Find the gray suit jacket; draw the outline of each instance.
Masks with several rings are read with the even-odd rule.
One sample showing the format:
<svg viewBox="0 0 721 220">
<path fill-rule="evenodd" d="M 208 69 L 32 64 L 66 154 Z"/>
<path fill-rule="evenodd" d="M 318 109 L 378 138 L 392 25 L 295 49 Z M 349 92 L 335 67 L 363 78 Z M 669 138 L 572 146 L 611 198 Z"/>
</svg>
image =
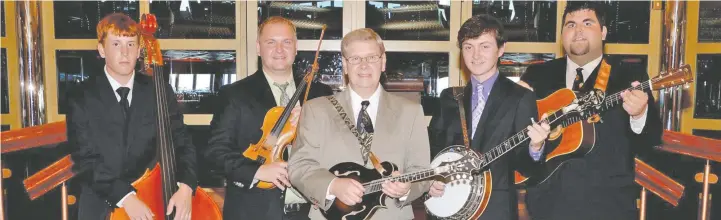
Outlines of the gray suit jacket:
<svg viewBox="0 0 721 220">
<path fill-rule="evenodd" d="M 288 168 L 292 184 L 303 194 L 319 207 L 327 210 L 333 203 L 326 200 L 326 195 L 330 182 L 336 177 L 327 170 L 338 163 L 347 162 L 363 163 L 358 140 L 350 131 L 344 121 L 326 97 L 310 100 L 303 107 L 298 128 L 298 134 L 294 148 L 289 160 Z M 405 173 L 429 168 L 430 152 L 426 123 L 421 105 L 405 98 L 383 91 L 380 96 L 378 114 L 374 126 L 375 132 L 371 150 L 381 161 L 388 161 L 398 165 L 401 173 Z M 413 184 L 406 200 L 402 203 L 390 198 L 385 202 L 390 206 L 376 210 L 371 219 L 413 219 L 414 217 L 410 203 L 429 190 L 429 181 L 420 181 Z M 334 95 L 347 113 L 352 114 L 352 108 L 350 102 L 350 91 L 347 90 Z M 324 219 L 320 212 L 317 208 L 313 208 L 308 216 L 312 219 Z"/>
</svg>

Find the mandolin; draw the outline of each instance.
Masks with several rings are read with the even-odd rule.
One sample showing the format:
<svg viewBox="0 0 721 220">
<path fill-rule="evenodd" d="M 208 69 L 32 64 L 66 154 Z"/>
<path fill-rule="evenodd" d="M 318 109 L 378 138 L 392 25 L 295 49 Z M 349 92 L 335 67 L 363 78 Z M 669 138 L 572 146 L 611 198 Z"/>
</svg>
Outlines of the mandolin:
<svg viewBox="0 0 721 220">
<path fill-rule="evenodd" d="M 381 169 L 372 168 L 370 169 L 356 163 L 350 162 L 339 163 L 329 169 L 331 173 L 340 178 L 350 178 L 355 180 L 362 184 L 364 188 L 364 195 L 361 203 L 350 206 L 336 199 L 328 210 L 321 210 L 321 213 L 328 219 L 336 219 L 357 220 L 370 218 L 375 211 L 380 208 L 386 207 L 385 203 L 387 196 L 382 191 L 382 183 L 386 181 L 411 182 L 419 181 L 429 179 L 438 176 L 449 179 L 466 179 L 471 177 L 474 172 L 478 171 L 481 167 L 482 162 L 476 152 L 468 149 L 463 149 L 458 152 L 461 156 L 453 161 L 445 161 L 433 168 L 412 172 L 398 176 L 392 177 L 391 172 L 399 170 L 395 164 L 388 162 L 384 162 L 380 163 Z"/>
<path fill-rule="evenodd" d="M 537 101 L 539 117 L 545 113 L 549 116 L 545 119 L 551 127 L 550 141 L 560 140 L 557 147 L 547 154 L 543 165 L 525 173 L 515 171 L 515 184 L 522 184 L 535 185 L 545 182 L 562 164 L 571 159 L 580 158 L 592 151 L 596 140 L 594 123 L 600 120 L 599 114 L 608 110 L 622 103 L 621 91 L 606 97 L 602 92 L 592 90 L 585 94 L 577 94 L 569 89 L 565 88 L 557 91 L 545 98 Z M 646 81 L 637 86 L 628 88 L 636 90 L 653 91 L 685 84 L 693 81 L 693 75 L 688 64 L 677 69 L 673 69 L 654 78 Z"/>
<path fill-rule="evenodd" d="M 159 162 L 151 170 L 147 170 L 143 175 L 131 184 L 136 190 L 136 196 L 149 207 L 156 218 L 169 220 L 174 218 L 174 212 L 170 215 L 165 215 L 168 203 L 173 194 L 178 190 L 175 177 L 176 170 L 175 155 L 172 138 L 168 108 L 168 98 L 166 91 L 167 84 L 162 73 L 163 62 L 158 41 L 153 36 L 157 28 L 156 16 L 150 14 L 145 14 L 141 17 L 142 41 L 146 51 L 145 64 L 145 72 L 153 77 L 154 91 L 157 107 L 157 114 L 156 125 L 158 153 Z M 222 219 L 222 214 L 218 206 L 202 188 L 198 187 L 192 201 L 191 219 L 216 220 Z M 110 214 L 109 220 L 123 220 L 130 219 L 123 208 L 116 208 Z"/>
<path fill-rule="evenodd" d="M 317 49 L 312 67 L 305 75 L 299 84 L 294 94 L 285 107 L 281 106 L 273 107 L 266 114 L 261 129 L 263 133 L 258 143 L 252 144 L 243 152 L 243 156 L 256 161 L 263 165 L 272 163 L 278 161 L 284 161 L 283 155 L 288 145 L 295 139 L 296 133 L 296 125 L 291 124 L 289 120 L 293 109 L 305 90 L 305 95 L 304 100 L 307 100 L 311 83 L 314 79 L 318 70 L 318 60 L 319 52 L 326 26 L 323 25 Z M 258 181 L 257 187 L 264 189 L 272 189 L 276 187 L 272 182 Z"/>
</svg>

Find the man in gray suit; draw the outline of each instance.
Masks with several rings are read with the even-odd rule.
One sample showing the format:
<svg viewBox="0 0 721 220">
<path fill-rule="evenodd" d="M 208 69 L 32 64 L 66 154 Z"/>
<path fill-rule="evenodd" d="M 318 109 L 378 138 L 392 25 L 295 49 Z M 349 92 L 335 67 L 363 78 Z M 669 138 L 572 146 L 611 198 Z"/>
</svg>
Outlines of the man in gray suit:
<svg viewBox="0 0 721 220">
<path fill-rule="evenodd" d="M 333 95 L 354 123 L 358 122 L 359 132 L 372 132 L 373 136 L 370 151 L 382 161 L 386 161 L 396 164 L 399 170 L 395 175 L 429 168 L 430 153 L 426 123 L 421 105 L 408 99 L 386 92 L 379 83 L 381 74 L 385 69 L 386 58 L 384 45 L 379 35 L 372 30 L 366 28 L 353 31 L 344 37 L 341 44 L 344 74 L 348 81 L 347 90 Z M 348 205 L 354 205 L 362 201 L 364 187 L 354 179 L 337 177 L 327 170 L 338 163 L 353 162 L 372 169 L 371 160 L 366 156 L 357 137 L 352 133 L 332 103 L 326 98 L 316 98 L 303 105 L 295 148 L 290 157 L 288 168 L 291 182 L 298 190 L 312 201 L 317 207 L 312 209 L 309 215 L 310 219 L 323 219 L 319 209 L 328 210 L 336 199 Z M 413 183 L 389 182 L 383 183 L 383 191 L 388 197 L 385 202 L 389 206 L 376 210 L 372 215 L 371 219 L 414 219 L 410 203 L 428 190 L 429 184 L 425 180 Z"/>
</svg>

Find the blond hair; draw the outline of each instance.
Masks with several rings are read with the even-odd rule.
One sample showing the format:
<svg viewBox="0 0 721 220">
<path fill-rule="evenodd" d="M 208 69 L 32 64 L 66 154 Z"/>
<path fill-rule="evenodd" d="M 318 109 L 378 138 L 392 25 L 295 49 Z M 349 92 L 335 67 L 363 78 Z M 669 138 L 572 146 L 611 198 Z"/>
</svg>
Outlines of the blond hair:
<svg viewBox="0 0 721 220">
<path fill-rule="evenodd" d="M 297 38 L 296 33 L 296 26 L 288 19 L 284 18 L 280 16 L 271 16 L 265 20 L 261 23 L 258 29 L 258 37 L 259 37 L 266 26 L 272 24 L 284 24 L 290 27 L 293 32 L 293 36 Z"/>
<path fill-rule="evenodd" d="M 351 32 L 345 35 L 342 40 L 341 45 L 341 53 L 344 57 L 347 52 L 346 49 L 351 43 L 358 41 L 364 41 L 371 40 L 376 42 L 378 46 L 381 51 L 381 53 L 385 53 L 385 48 L 382 40 L 380 36 L 376 32 L 369 28 L 361 28 L 363 29 L 358 29 Z"/>
</svg>

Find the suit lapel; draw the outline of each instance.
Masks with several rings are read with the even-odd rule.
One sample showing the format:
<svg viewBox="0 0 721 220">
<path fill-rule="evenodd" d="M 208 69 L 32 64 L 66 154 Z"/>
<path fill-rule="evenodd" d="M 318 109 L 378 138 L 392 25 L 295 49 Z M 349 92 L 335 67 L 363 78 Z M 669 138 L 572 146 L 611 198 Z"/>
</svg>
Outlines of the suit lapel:
<svg viewBox="0 0 721 220">
<path fill-rule="evenodd" d="M 379 104 L 374 127 L 373 141 L 371 145 L 371 149 L 375 151 L 383 146 L 389 139 L 393 138 L 393 134 L 397 123 L 395 123 L 397 117 L 395 114 L 396 111 L 395 106 L 390 99 L 390 94 L 384 90 L 381 90 Z"/>
<path fill-rule="evenodd" d="M 500 120 L 502 115 L 496 115 L 498 114 L 502 114 L 510 110 L 511 105 L 508 103 L 512 103 L 508 98 L 510 85 L 508 85 L 507 79 L 504 77 L 499 75 L 489 95 L 488 101 L 485 106 L 480 120 L 476 129 L 475 135 L 472 141 L 471 145 L 476 149 L 482 150 L 491 146 L 481 146 L 481 144 L 486 142 L 485 139 L 488 138 L 495 128 L 488 127 L 489 122 L 496 120 Z"/>
<path fill-rule="evenodd" d="M 103 73 L 103 75 L 95 77 L 96 83 L 95 85 L 99 101 L 103 103 L 103 105 L 106 110 L 105 112 L 109 113 L 109 116 L 112 122 L 121 126 L 123 125 L 124 119 L 120 110 L 120 105 L 118 100 L 109 82 L 107 77 Z"/>
<path fill-rule="evenodd" d="M 273 107 L 277 106 L 275 99 L 270 86 L 262 70 L 259 70 L 249 77 L 252 81 L 251 85 L 257 85 L 257 87 L 251 89 L 254 93 L 255 96 L 258 101 L 264 108 L 269 109 Z"/>
<path fill-rule="evenodd" d="M 557 64 L 552 70 L 553 74 L 555 74 L 555 79 L 551 78 L 549 80 L 553 81 L 553 86 L 552 91 L 547 95 L 549 95 L 557 90 L 564 88 L 566 88 L 566 81 L 567 57 L 561 58 L 561 62 L 557 62 Z"/>
<path fill-rule="evenodd" d="M 473 131 L 472 128 L 473 119 L 472 118 L 472 106 L 471 102 L 472 96 L 472 85 L 469 81 L 464 89 L 464 93 L 463 102 L 465 114 L 466 124 L 466 135 L 467 133 L 469 139 L 471 139 Z M 472 146 L 467 146 L 470 147 Z"/>
<path fill-rule="evenodd" d="M 351 150 L 349 153 L 353 155 L 357 155 L 358 160 L 362 162 L 362 157 L 360 149 L 360 143 L 355 135 L 353 135 L 346 124 L 344 118 L 335 111 L 336 116 L 337 120 L 335 120 L 340 127 L 341 131 L 340 133 L 344 140 L 348 145 Z M 353 125 L 355 125 L 355 117 L 351 102 L 350 90 L 348 89 L 343 91 L 336 94 L 336 98 Z M 355 153 L 353 153 L 352 149 L 356 149 Z M 375 141 L 375 135 L 374 137 L 374 143 Z"/>
<path fill-rule="evenodd" d="M 148 76 L 137 73 L 136 74 L 132 91 L 133 97 L 131 103 L 128 135 L 127 143 L 131 146 L 127 146 L 126 154 L 129 150 L 136 137 L 138 132 L 156 132 L 143 129 L 138 129 L 143 123 L 147 123 L 148 118 L 147 114 L 154 111 L 151 110 L 158 108 L 157 106 L 154 88 L 151 83 L 152 79 Z M 166 101 L 173 102 L 178 100 L 173 99 Z M 154 116 L 152 120 L 155 120 Z M 155 124 L 154 121 L 151 123 Z"/>
<path fill-rule="evenodd" d="M 582 93 L 585 93 L 593 89 L 596 80 L 598 75 L 598 71 L 600 70 L 600 62 L 594 69 L 592 73 L 583 83 L 584 84 L 582 88 L 580 89 Z"/>
</svg>

